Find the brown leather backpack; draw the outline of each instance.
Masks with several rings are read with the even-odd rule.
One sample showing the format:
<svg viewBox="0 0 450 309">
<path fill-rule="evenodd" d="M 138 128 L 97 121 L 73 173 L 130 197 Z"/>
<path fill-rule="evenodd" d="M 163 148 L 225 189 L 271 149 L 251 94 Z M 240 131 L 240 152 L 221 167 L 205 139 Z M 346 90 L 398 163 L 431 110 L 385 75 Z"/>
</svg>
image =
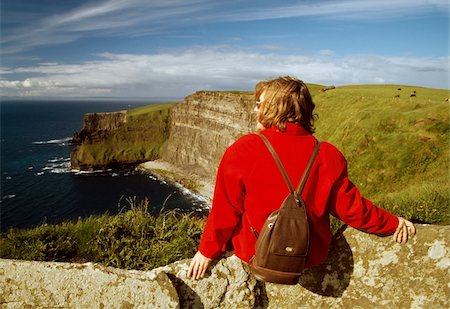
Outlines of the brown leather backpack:
<svg viewBox="0 0 450 309">
<path fill-rule="evenodd" d="M 259 235 L 253 227 L 251 228 L 257 238 L 256 245 L 256 251 L 249 264 L 252 273 L 258 280 L 275 283 L 286 284 L 297 284 L 300 276 L 304 268 L 309 251 L 309 227 L 305 204 L 301 197 L 302 192 L 313 164 L 320 148 L 320 141 L 316 145 L 311 158 L 296 190 L 295 191 L 290 180 L 278 156 L 270 143 L 264 135 L 260 134 L 261 137 L 270 151 L 274 158 L 289 188 L 290 192 L 283 202 L 280 208 L 276 211 L 272 212 L 266 220 Z M 247 214 L 247 219 L 250 221 Z"/>
</svg>

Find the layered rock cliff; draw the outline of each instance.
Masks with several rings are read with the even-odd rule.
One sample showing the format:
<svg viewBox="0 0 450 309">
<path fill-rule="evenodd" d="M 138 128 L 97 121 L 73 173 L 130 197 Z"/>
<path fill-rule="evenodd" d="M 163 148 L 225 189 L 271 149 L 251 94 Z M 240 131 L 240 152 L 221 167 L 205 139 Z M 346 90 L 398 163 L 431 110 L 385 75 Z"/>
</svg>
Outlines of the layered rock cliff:
<svg viewBox="0 0 450 309">
<path fill-rule="evenodd" d="M 171 126 L 167 146 L 162 155 L 162 160 L 174 165 L 188 172 L 208 178 L 213 179 L 221 157 L 226 148 L 240 136 L 255 129 L 254 116 L 252 112 L 254 105 L 254 97 L 252 93 L 240 92 L 199 91 L 185 98 L 184 101 L 174 106 L 171 112 Z"/>
<path fill-rule="evenodd" d="M 11 260 L 0 260 L 0 303 L 3 308 L 51 308 L 55 307 L 74 308 L 365 308 L 450 308 L 450 280 L 450 226 L 417 225 L 417 235 L 404 245 L 394 243 L 390 237 L 382 238 L 349 228 L 335 237 L 328 259 L 323 265 L 305 271 L 298 285 L 288 286 L 257 282 L 249 272 L 247 266 L 234 256 L 221 259 L 211 266 L 204 279 L 197 281 L 187 278 L 188 260 L 180 261 L 148 272 L 116 269 L 90 263 L 76 264 L 49 262 L 34 262 Z"/>
</svg>

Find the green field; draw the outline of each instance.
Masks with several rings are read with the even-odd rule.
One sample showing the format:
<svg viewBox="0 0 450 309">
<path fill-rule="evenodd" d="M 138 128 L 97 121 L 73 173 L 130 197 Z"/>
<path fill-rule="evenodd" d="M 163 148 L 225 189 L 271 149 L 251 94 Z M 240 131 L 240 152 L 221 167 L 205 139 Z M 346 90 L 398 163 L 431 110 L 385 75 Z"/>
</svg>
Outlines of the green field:
<svg viewBox="0 0 450 309">
<path fill-rule="evenodd" d="M 449 91 L 417 87 L 390 85 L 363 85 L 359 86 L 345 86 L 324 92 L 313 90 L 317 113 L 319 117 L 316 123 L 316 136 L 320 139 L 329 141 L 339 148 L 348 160 L 349 175 L 365 196 L 381 206 L 395 213 L 419 222 L 448 224 L 450 219 L 449 198 L 449 104 L 443 100 L 449 96 Z M 416 97 L 409 96 L 416 90 Z"/>
</svg>

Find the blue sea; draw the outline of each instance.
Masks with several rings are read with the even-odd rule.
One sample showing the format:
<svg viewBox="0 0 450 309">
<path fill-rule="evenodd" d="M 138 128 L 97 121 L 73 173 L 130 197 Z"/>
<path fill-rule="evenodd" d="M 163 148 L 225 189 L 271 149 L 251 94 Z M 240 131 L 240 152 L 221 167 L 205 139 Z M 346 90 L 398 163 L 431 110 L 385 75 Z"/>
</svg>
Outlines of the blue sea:
<svg viewBox="0 0 450 309">
<path fill-rule="evenodd" d="M 132 168 L 120 170 L 99 171 L 91 173 L 82 173 L 70 170 L 70 153 L 73 147 L 69 142 L 74 132 L 79 131 L 83 124 L 83 115 L 87 112 L 97 112 L 116 111 L 151 104 L 147 102 L 87 101 L 1 101 L 0 105 L 1 125 L 0 168 L 1 174 L 0 199 L 0 228 L 3 233 L 10 227 L 25 228 L 44 223 L 52 224 L 95 214 L 115 214 L 130 208 L 129 199 L 143 200 L 147 196 L 153 211 L 159 212 L 164 203 L 164 209 L 177 208 L 188 211 L 197 211 L 205 205 L 202 200 L 166 183 L 158 181 L 152 176 L 139 172 Z"/>
</svg>

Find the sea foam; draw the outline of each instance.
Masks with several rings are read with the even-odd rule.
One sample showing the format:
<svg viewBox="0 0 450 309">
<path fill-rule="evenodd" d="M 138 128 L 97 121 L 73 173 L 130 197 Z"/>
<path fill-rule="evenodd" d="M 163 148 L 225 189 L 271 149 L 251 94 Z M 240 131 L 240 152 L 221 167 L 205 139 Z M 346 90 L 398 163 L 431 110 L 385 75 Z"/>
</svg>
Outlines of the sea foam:
<svg viewBox="0 0 450 309">
<path fill-rule="evenodd" d="M 72 139 L 71 137 L 65 137 L 67 138 L 59 139 L 53 139 L 46 141 L 35 141 L 31 143 L 38 145 L 51 144 L 57 144 L 60 146 L 65 146 L 69 144 Z"/>
</svg>

